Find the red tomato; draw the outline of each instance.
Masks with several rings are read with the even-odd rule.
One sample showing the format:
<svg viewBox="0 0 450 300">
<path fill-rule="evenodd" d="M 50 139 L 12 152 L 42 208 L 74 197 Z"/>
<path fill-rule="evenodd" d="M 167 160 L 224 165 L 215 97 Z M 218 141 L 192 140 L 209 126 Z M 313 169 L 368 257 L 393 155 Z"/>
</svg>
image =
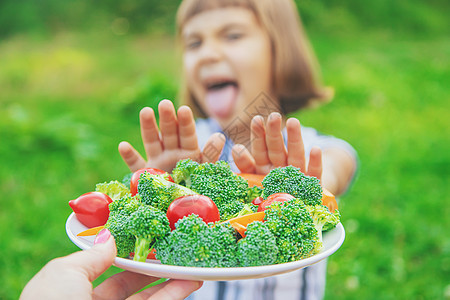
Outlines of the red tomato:
<svg viewBox="0 0 450 300">
<path fill-rule="evenodd" d="M 252 202 L 253 205 L 259 205 L 265 200 L 261 197 L 257 197 L 253 199 Z"/>
<path fill-rule="evenodd" d="M 167 211 L 167 215 L 171 229 L 174 230 L 175 228 L 175 223 L 180 219 L 191 214 L 196 214 L 203 219 L 205 223 L 220 221 L 219 211 L 216 205 L 209 197 L 202 195 L 189 195 L 187 196 L 183 196 L 176 199 L 170 204 Z"/>
<path fill-rule="evenodd" d="M 130 191 L 132 195 L 132 196 L 136 195 L 138 191 L 137 189 L 140 176 L 142 173 L 147 172 L 151 174 L 162 175 L 162 174 L 166 174 L 168 172 L 159 169 L 153 168 L 143 168 L 134 172 L 131 178 L 130 183 Z M 172 182 L 174 182 L 170 174 L 168 180 Z"/>
<path fill-rule="evenodd" d="M 267 198 L 267 199 L 260 204 L 257 211 L 259 212 L 262 211 L 266 210 L 273 202 L 284 202 L 295 198 L 295 197 L 287 193 L 276 193 L 271 195 Z"/>
<path fill-rule="evenodd" d="M 74 200 L 70 200 L 69 203 L 70 206 L 73 210 L 78 220 L 84 225 L 90 228 L 100 226 L 105 224 L 108 219 L 109 215 L 109 203 L 113 202 L 109 196 L 103 193 L 99 192 L 90 192 L 82 195 Z"/>
</svg>

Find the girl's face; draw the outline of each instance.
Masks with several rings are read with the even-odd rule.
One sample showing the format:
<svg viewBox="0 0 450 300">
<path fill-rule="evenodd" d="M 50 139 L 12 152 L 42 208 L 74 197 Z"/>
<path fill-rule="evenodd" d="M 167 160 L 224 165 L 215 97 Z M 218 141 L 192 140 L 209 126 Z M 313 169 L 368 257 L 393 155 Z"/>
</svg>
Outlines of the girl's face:
<svg viewBox="0 0 450 300">
<path fill-rule="evenodd" d="M 234 7 L 207 10 L 194 16 L 186 23 L 182 30 L 184 69 L 188 87 L 204 112 L 218 121 L 224 130 L 240 123 L 249 124 L 250 118 L 256 114 L 265 114 L 257 109 L 263 105 L 267 108 L 267 103 L 272 98 L 272 58 L 270 38 L 260 25 L 252 12 L 246 8 Z"/>
</svg>

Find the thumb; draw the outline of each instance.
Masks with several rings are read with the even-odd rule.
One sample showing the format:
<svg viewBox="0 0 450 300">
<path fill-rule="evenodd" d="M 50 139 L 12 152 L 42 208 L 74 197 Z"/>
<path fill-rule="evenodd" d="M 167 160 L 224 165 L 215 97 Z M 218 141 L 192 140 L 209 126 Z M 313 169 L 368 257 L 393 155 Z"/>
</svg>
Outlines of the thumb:
<svg viewBox="0 0 450 300">
<path fill-rule="evenodd" d="M 114 239 L 108 229 L 102 229 L 97 236 L 93 247 L 92 248 L 74 253 L 64 258 L 66 260 L 66 264 L 82 272 L 89 281 L 93 281 L 110 267 L 114 261 L 117 252 Z"/>
</svg>

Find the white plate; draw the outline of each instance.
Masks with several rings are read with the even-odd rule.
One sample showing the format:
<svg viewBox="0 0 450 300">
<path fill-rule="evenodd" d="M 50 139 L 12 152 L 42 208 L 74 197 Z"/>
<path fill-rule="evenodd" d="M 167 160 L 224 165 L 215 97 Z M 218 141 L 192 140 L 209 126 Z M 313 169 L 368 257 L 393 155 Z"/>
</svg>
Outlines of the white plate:
<svg viewBox="0 0 450 300">
<path fill-rule="evenodd" d="M 335 228 L 323 234 L 323 248 L 319 253 L 308 258 L 293 262 L 272 265 L 252 267 L 216 268 L 186 267 L 181 266 L 165 265 L 156 260 L 147 260 L 147 262 L 137 262 L 130 259 L 116 257 L 114 265 L 122 269 L 157 277 L 189 280 L 210 281 L 222 281 L 261 278 L 289 272 L 303 268 L 316 263 L 326 258 L 335 252 L 343 243 L 345 236 L 345 232 L 341 222 Z M 73 212 L 68 218 L 66 224 L 66 231 L 68 236 L 75 245 L 82 249 L 87 249 L 93 246 L 94 236 L 86 237 L 78 237 L 77 234 L 89 228 L 80 223 Z"/>
</svg>

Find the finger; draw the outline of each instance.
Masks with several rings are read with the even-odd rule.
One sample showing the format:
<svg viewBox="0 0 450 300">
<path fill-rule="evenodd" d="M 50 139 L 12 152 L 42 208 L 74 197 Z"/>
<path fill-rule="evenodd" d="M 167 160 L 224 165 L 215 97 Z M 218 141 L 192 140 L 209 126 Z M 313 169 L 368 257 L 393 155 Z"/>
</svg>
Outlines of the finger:
<svg viewBox="0 0 450 300">
<path fill-rule="evenodd" d="M 171 150 L 179 148 L 178 127 L 178 123 L 176 115 L 175 109 L 172 102 L 168 100 L 162 100 L 159 104 L 158 108 L 159 112 L 159 123 L 160 127 L 163 146 L 164 150 Z"/>
<path fill-rule="evenodd" d="M 267 122 L 266 139 L 266 143 L 268 151 L 268 155 L 269 159 L 273 166 L 278 167 L 287 165 L 287 155 L 281 130 L 282 116 L 278 113 L 275 112 L 270 114 Z"/>
<path fill-rule="evenodd" d="M 226 141 L 226 137 L 221 133 L 214 133 L 207 141 L 203 149 L 202 155 L 201 162 L 214 162 L 218 160 L 222 151 Z"/>
<path fill-rule="evenodd" d="M 301 126 L 299 121 L 295 118 L 291 118 L 287 120 L 286 124 L 288 141 L 287 142 L 287 149 L 288 153 L 287 160 L 288 165 L 294 166 L 298 168 L 303 172 L 305 172 L 305 157 L 304 146 L 301 134 Z"/>
<path fill-rule="evenodd" d="M 198 147 L 198 142 L 197 138 L 195 122 L 193 114 L 190 108 L 186 106 L 181 106 L 178 110 L 179 135 L 180 147 L 186 150 L 195 151 Z"/>
<path fill-rule="evenodd" d="M 159 135 L 159 130 L 156 122 L 156 118 L 153 109 L 148 107 L 146 107 L 141 110 L 140 114 L 141 134 L 144 147 L 148 159 L 157 157 L 163 150 L 161 141 Z"/>
<path fill-rule="evenodd" d="M 92 248 L 82 251 L 80 251 L 59 259 L 59 262 L 65 264 L 64 269 L 73 269 L 82 272 L 88 280 L 92 282 L 94 280 L 111 266 L 116 256 L 116 248 L 114 239 L 107 229 L 103 229 L 103 237 L 106 241 L 95 244 Z"/>
<path fill-rule="evenodd" d="M 262 116 L 256 116 L 252 119 L 251 126 L 251 152 L 255 161 L 255 165 L 266 165 L 270 164 L 270 162 L 267 151 L 267 147 L 265 137 L 266 135 L 264 123 L 264 120 Z"/>
<path fill-rule="evenodd" d="M 129 168 L 131 172 L 135 172 L 137 170 L 141 168 L 144 168 L 146 163 L 145 161 L 139 153 L 127 142 L 122 141 L 124 142 L 119 143 L 118 150 L 122 158 Z"/>
<path fill-rule="evenodd" d="M 150 276 L 136 273 L 128 271 L 123 271 L 112 276 L 107 279 L 94 289 L 94 296 L 98 296 L 103 299 L 124 299 L 135 293 L 146 286 L 160 279 L 160 278 Z"/>
<path fill-rule="evenodd" d="M 133 300 L 145 299 L 158 300 L 180 300 L 184 299 L 188 296 L 193 292 L 197 290 L 201 287 L 203 283 L 198 281 L 174 280 L 170 280 L 163 283 L 147 289 L 129 298 Z"/>
<path fill-rule="evenodd" d="M 254 158 L 252 156 L 245 146 L 240 144 L 236 144 L 238 145 L 234 145 L 232 149 L 232 153 L 233 159 L 236 165 L 241 172 L 242 173 L 256 173 L 256 167 Z"/>
<path fill-rule="evenodd" d="M 322 175 L 322 152 L 320 148 L 315 146 L 311 149 L 308 167 L 308 171 L 307 171 L 306 175 L 310 176 L 314 176 L 320 180 Z"/>
</svg>

